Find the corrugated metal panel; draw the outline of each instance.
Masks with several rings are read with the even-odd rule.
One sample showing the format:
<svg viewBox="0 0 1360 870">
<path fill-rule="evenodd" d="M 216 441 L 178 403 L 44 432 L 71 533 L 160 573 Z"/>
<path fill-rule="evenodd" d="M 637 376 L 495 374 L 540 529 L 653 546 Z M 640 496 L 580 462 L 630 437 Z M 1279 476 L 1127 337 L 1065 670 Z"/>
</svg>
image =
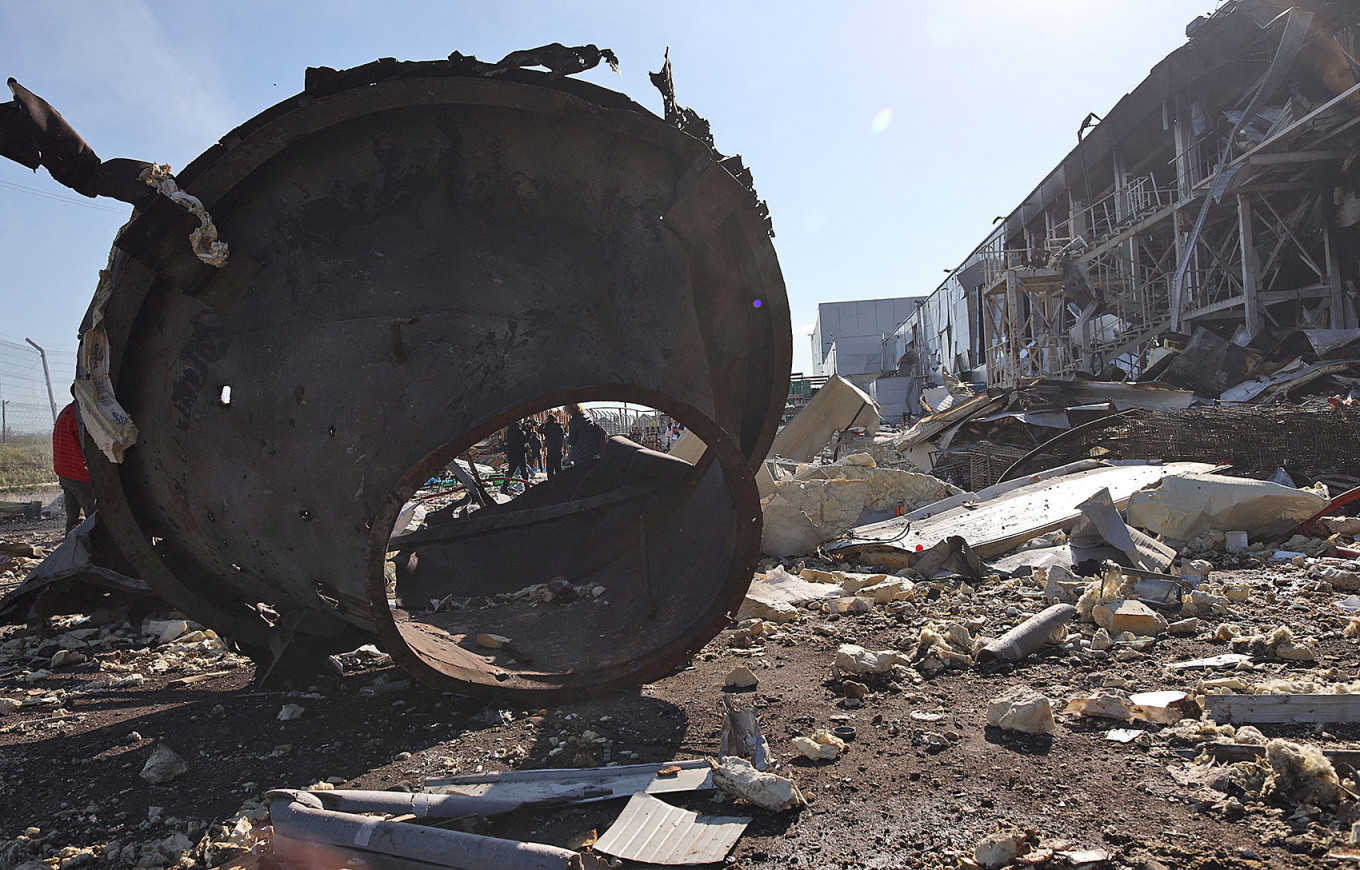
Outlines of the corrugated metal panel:
<svg viewBox="0 0 1360 870">
<path fill-rule="evenodd" d="M 727 817 L 701 817 L 695 813 L 672 806 L 639 791 L 633 795 L 623 812 L 610 828 L 595 844 L 595 851 L 624 859 L 666 865 L 708 864 L 722 861 L 750 822 L 749 818 Z"/>
</svg>

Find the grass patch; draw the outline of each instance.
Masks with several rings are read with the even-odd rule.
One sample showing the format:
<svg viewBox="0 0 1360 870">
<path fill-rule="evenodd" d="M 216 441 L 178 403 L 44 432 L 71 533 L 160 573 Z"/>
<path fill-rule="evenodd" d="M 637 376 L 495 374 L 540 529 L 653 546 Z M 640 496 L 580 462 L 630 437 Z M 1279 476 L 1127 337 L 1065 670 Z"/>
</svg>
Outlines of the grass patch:
<svg viewBox="0 0 1360 870">
<path fill-rule="evenodd" d="M 0 490 L 9 490 L 55 484 L 57 480 L 52 464 L 51 437 L 44 435 L 11 436 L 6 443 L 0 444 Z"/>
</svg>

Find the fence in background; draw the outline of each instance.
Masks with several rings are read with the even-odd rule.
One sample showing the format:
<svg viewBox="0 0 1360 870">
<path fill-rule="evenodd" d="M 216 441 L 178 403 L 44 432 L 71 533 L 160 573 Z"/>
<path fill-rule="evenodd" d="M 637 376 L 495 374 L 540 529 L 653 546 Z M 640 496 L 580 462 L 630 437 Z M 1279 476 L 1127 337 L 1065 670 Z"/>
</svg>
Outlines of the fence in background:
<svg viewBox="0 0 1360 870">
<path fill-rule="evenodd" d="M 37 435 L 50 435 L 53 424 L 53 415 L 41 357 L 37 349 L 26 343 L 0 338 L 0 421 L 4 422 L 0 434 L 0 441 Z M 51 374 L 53 395 L 58 410 L 70 401 L 69 387 L 74 375 L 77 348 L 73 345 L 63 347 L 43 345 Z"/>
</svg>

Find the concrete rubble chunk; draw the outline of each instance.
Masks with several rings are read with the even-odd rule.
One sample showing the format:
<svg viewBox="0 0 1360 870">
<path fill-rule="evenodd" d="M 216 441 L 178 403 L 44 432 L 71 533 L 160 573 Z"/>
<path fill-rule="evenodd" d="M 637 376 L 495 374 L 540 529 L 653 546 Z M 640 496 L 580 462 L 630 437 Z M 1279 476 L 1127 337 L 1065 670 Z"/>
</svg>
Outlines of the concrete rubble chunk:
<svg viewBox="0 0 1360 870">
<path fill-rule="evenodd" d="M 799 611 L 792 605 L 785 602 L 768 602 L 747 596 L 744 600 L 737 616 L 739 620 L 752 619 L 758 619 L 780 624 L 786 624 L 800 619 Z"/>
<path fill-rule="evenodd" d="M 296 704 L 289 703 L 283 705 L 276 717 L 278 721 L 289 721 L 300 718 L 305 711 L 305 708 Z"/>
<path fill-rule="evenodd" d="M 795 749 L 808 759 L 816 761 L 823 760 L 835 760 L 846 747 L 845 742 L 825 729 L 819 729 L 811 737 L 799 736 L 792 738 L 791 742 Z"/>
<path fill-rule="evenodd" d="M 801 573 L 801 578 L 809 582 L 833 585 L 839 585 L 841 581 L 837 578 L 845 577 L 842 572 L 831 572 L 810 568 L 804 568 Z"/>
<path fill-rule="evenodd" d="M 1101 627 L 1094 633 L 1090 642 L 1090 649 L 1097 651 L 1104 651 L 1110 649 L 1113 645 L 1113 640 L 1107 628 Z"/>
<path fill-rule="evenodd" d="M 839 614 L 859 614 L 868 613 L 873 610 L 873 601 L 868 598 L 857 596 L 847 596 L 834 599 L 829 602 L 831 612 Z"/>
<path fill-rule="evenodd" d="M 978 865 L 989 870 L 998 870 L 1011 864 L 1020 854 L 1025 845 L 1028 836 L 1022 831 L 1012 829 L 994 832 L 983 838 L 976 846 L 974 852 L 974 859 Z"/>
<path fill-rule="evenodd" d="M 82 653 L 67 649 L 60 649 L 51 658 L 48 667 L 53 669 L 78 665 L 87 661 L 86 655 Z"/>
<path fill-rule="evenodd" d="M 738 688 L 753 688 L 757 686 L 759 681 L 757 676 L 746 665 L 741 665 L 732 669 L 727 675 L 724 682 L 725 687 Z"/>
<path fill-rule="evenodd" d="M 818 544 L 831 540 L 851 528 L 865 511 L 885 511 L 900 507 L 912 510 L 962 491 L 928 474 L 878 467 L 868 454 L 855 454 L 827 465 L 814 465 L 801 468 L 791 477 L 773 481 L 773 487 L 761 486 L 762 509 L 765 520 L 762 547 L 767 555 L 788 556 L 812 552 Z"/>
<path fill-rule="evenodd" d="M 1064 865 L 1082 870 L 1095 870 L 1108 864 L 1112 858 L 1111 852 L 1104 849 L 1071 849 L 1055 851 L 1054 857 Z"/>
<path fill-rule="evenodd" d="M 1193 636 L 1198 634 L 1200 630 L 1200 621 L 1196 616 L 1171 622 L 1167 628 L 1167 633 L 1176 636 Z"/>
<path fill-rule="evenodd" d="M 161 743 L 156 746 L 140 773 L 141 778 L 153 785 L 162 785 L 170 782 L 188 772 L 190 768 L 188 763 L 165 744 Z"/>
<path fill-rule="evenodd" d="M 812 569 L 804 569 L 802 577 L 791 574 L 778 565 L 763 574 L 755 574 L 737 616 L 739 620 L 758 618 L 783 624 L 799 619 L 798 607 L 812 601 L 838 597 L 845 594 L 838 584 L 811 581 L 806 577 Z"/>
<path fill-rule="evenodd" d="M 1281 660 L 1307 662 L 1316 660 L 1316 653 L 1310 645 L 1297 641 L 1291 629 L 1285 625 L 1279 625 L 1268 634 L 1219 637 L 1228 628 L 1236 629 L 1236 626 L 1220 626 L 1215 639 L 1230 639 L 1233 652 L 1250 655 L 1256 658 L 1272 658 Z"/>
<path fill-rule="evenodd" d="M 847 572 L 836 572 L 834 576 L 838 577 L 841 588 L 847 593 L 853 595 L 858 593 L 862 590 L 883 583 L 890 578 L 885 574 L 867 574 Z"/>
<path fill-rule="evenodd" d="M 769 811 L 780 812 L 804 805 L 806 801 L 795 783 L 787 778 L 758 770 L 747 760 L 730 755 L 719 763 L 710 762 L 713 766 L 712 778 L 714 786 L 726 794 L 739 798 Z"/>
<path fill-rule="evenodd" d="M 844 680 L 841 687 L 843 696 L 850 699 L 855 699 L 862 700 L 868 697 L 870 693 L 869 687 L 863 683 L 852 680 Z"/>
<path fill-rule="evenodd" d="M 834 668 L 838 675 L 884 674 L 889 672 L 896 665 L 910 665 L 909 659 L 901 653 L 893 650 L 871 651 L 857 645 L 843 643 L 837 651 L 834 662 Z"/>
<path fill-rule="evenodd" d="M 1130 743 L 1144 739 L 1148 732 L 1142 729 L 1131 729 L 1119 728 L 1117 729 L 1111 729 L 1106 735 L 1105 739 L 1108 741 L 1122 743 Z"/>
<path fill-rule="evenodd" d="M 1035 734 L 1045 734 L 1053 732 L 1056 728 L 1049 699 L 1029 686 L 1021 685 L 1013 688 L 990 701 L 987 708 L 987 724 L 1007 730 Z"/>
<path fill-rule="evenodd" d="M 142 625 L 142 633 L 157 638 L 157 643 L 164 644 L 172 641 L 189 632 L 189 626 L 186 620 L 178 619 L 166 620 L 146 619 Z"/>
<path fill-rule="evenodd" d="M 1309 575 L 1326 581 L 1336 590 L 1349 592 L 1360 591 L 1360 572 L 1333 565 L 1318 566 Z"/>
<path fill-rule="evenodd" d="M 859 592 L 859 597 L 871 599 L 875 604 L 885 604 L 904 597 L 913 587 L 912 581 L 896 578 L 862 588 Z"/>
<path fill-rule="evenodd" d="M 1165 632 L 1168 626 L 1167 621 L 1140 601 L 1129 599 L 1116 600 L 1095 605 L 1092 609 L 1092 618 L 1098 626 L 1105 628 L 1113 635 L 1129 632 L 1135 635 L 1147 637 L 1154 637 Z"/>
</svg>

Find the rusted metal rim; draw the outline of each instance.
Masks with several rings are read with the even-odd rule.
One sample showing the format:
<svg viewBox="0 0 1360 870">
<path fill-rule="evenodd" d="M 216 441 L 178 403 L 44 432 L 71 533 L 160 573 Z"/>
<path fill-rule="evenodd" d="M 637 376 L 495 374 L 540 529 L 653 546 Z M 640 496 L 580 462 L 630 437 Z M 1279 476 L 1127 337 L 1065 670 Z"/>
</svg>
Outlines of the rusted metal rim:
<svg viewBox="0 0 1360 870">
<path fill-rule="evenodd" d="M 502 696 L 571 697 L 602 693 L 656 679 L 669 671 L 726 627 L 740 606 L 752 578 L 752 566 L 758 561 L 762 529 L 762 515 L 754 474 L 733 440 L 714 421 L 694 409 L 676 404 L 671 398 L 638 386 L 614 385 L 536 398 L 512 408 L 468 432 L 423 459 L 392 487 L 376 514 L 365 557 L 367 595 L 380 641 L 397 663 L 427 684 L 463 694 L 494 694 Z M 579 660 L 556 670 L 538 667 L 517 671 L 473 644 L 436 641 L 432 650 L 427 632 L 412 631 L 396 618 L 389 604 L 384 566 L 392 527 L 401 509 L 425 481 L 487 436 L 532 412 L 572 401 L 618 400 L 649 406 L 678 419 L 704 441 L 721 471 L 730 500 L 730 517 L 710 516 L 708 528 L 685 530 L 692 537 L 717 534 L 730 523 L 736 534 L 727 564 L 709 566 L 707 581 L 713 590 L 705 608 L 693 612 L 687 625 L 669 626 L 661 633 L 658 626 L 639 623 L 628 627 L 632 636 L 610 638 L 610 645 L 630 650 L 627 662 L 603 668 Z"/>
</svg>

